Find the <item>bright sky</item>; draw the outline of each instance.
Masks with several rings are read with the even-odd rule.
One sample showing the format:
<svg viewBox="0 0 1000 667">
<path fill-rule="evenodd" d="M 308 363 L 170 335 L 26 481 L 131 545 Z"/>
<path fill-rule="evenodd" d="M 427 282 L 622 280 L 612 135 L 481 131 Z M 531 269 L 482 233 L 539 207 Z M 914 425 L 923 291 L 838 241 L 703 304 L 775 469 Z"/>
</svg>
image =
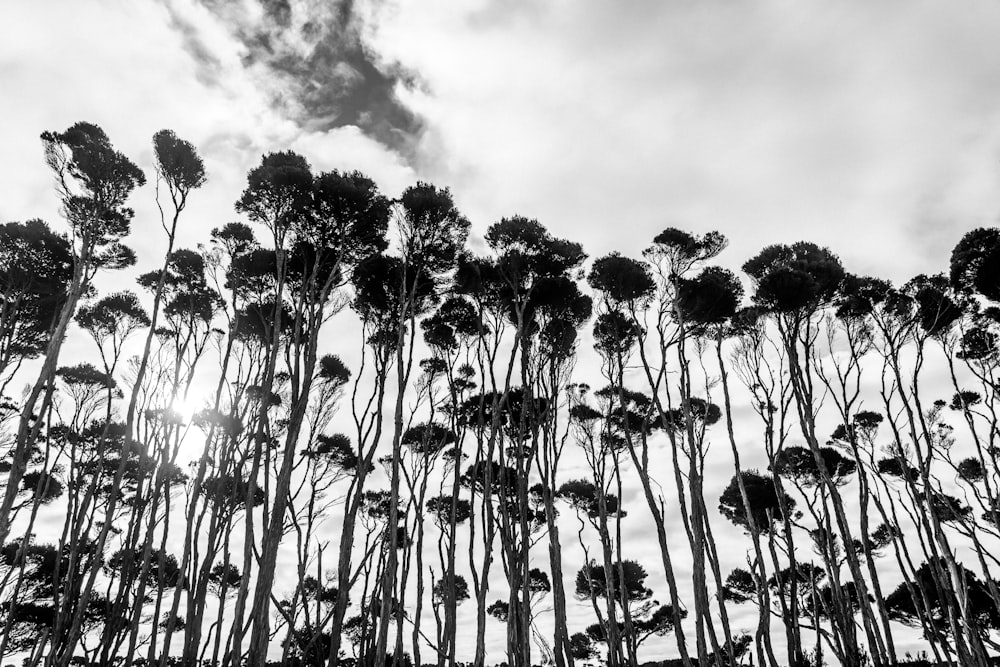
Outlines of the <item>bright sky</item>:
<svg viewBox="0 0 1000 667">
<path fill-rule="evenodd" d="M 234 217 L 231 206 L 247 170 L 266 150 L 296 148 L 319 168 L 360 167 L 393 195 L 418 177 L 450 187 L 479 232 L 498 217 L 516 212 L 538 218 L 555 232 L 581 240 L 592 255 L 615 249 L 636 253 L 667 224 L 694 230 L 720 229 L 733 240 L 727 261 L 737 265 L 766 243 L 807 239 L 832 246 L 853 270 L 903 278 L 944 265 L 949 247 L 969 228 L 994 222 L 1000 205 L 1000 42 L 1000 5 L 984 0 L 964 4 L 962 11 L 940 2 L 599 2 L 579 0 L 546 3 L 428 0 L 340 3 L 293 1 L 282 28 L 282 0 L 223 2 L 215 0 L 43 0 L 7 6 L 0 32 L 0 84 L 5 102 L 0 171 L 0 219 L 57 218 L 51 184 L 41 159 L 39 134 L 84 119 L 99 123 L 121 149 L 151 171 L 150 136 L 165 126 L 195 143 L 207 159 L 211 181 L 191 210 L 205 222 L 187 230 L 193 241 L 203 239 L 208 228 Z M 136 197 L 140 212 L 149 205 L 150 193 Z"/>
<path fill-rule="evenodd" d="M 319 169 L 362 169 L 392 197 L 419 178 L 451 189 L 479 237 L 494 220 L 515 213 L 537 218 L 555 234 L 581 242 L 593 258 L 616 249 L 635 256 L 667 225 L 702 232 L 717 228 L 733 242 L 721 259 L 735 268 L 766 244 L 808 239 L 833 248 L 850 270 L 903 281 L 917 273 L 945 270 L 951 247 L 970 228 L 996 224 L 1000 193 L 1000 2 L 975 0 L 958 5 L 927 0 L 816 2 L 800 0 L 721 1 L 471 0 L 233 0 L 40 0 L 6 4 L 0 27 L 0 222 L 40 217 L 59 225 L 57 206 L 38 135 L 85 119 L 103 126 L 116 146 L 153 176 L 151 136 L 166 127 L 194 143 L 205 158 L 210 182 L 193 198 L 180 243 L 188 246 L 207 239 L 209 229 L 237 218 L 232 207 L 248 171 L 266 151 L 293 148 Z M 145 270 L 163 251 L 150 185 L 132 199 L 137 212 L 132 240 Z"/>
</svg>

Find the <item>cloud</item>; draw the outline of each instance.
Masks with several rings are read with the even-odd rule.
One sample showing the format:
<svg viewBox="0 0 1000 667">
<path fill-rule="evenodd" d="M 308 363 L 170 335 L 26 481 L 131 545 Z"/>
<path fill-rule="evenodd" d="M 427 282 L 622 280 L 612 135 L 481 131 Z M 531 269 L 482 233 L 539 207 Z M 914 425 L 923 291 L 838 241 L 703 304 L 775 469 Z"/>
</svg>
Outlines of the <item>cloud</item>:
<svg viewBox="0 0 1000 667">
<path fill-rule="evenodd" d="M 191 55 L 197 64 L 196 75 L 201 82 L 206 85 L 217 85 L 224 65 L 205 41 L 197 25 L 186 17 L 173 3 L 163 3 L 168 13 L 168 25 L 181 37 L 184 50 Z"/>
<path fill-rule="evenodd" d="M 736 267 L 767 243 L 811 240 L 832 247 L 852 270 L 904 280 L 920 271 L 944 269 L 948 249 L 971 226 L 994 223 L 1000 204 L 1000 60 L 995 35 L 1000 25 L 1000 6 L 979 0 L 960 13 L 939 3 L 790 3 L 774 0 L 752 3 L 639 3 L 559 2 L 504 12 L 496 2 L 470 2 L 463 13 L 444 0 L 429 0 L 386 12 L 372 43 L 384 54 L 418 71 L 429 92 L 411 91 L 406 99 L 428 120 L 421 165 L 431 178 L 451 184 L 471 216 L 485 224 L 514 212 L 538 218 L 555 233 L 580 240 L 593 255 L 616 249 L 635 255 L 665 226 L 724 232 L 733 242 L 721 260 Z"/>
<path fill-rule="evenodd" d="M 246 184 L 246 174 L 267 151 L 294 149 L 306 157 L 316 171 L 360 169 L 373 178 L 387 196 L 395 196 L 415 178 L 403 158 L 352 125 L 326 130 L 311 130 L 284 116 L 272 103 L 256 76 L 241 64 L 241 48 L 205 8 L 180 0 L 120 4 L 88 0 L 65 6 L 55 0 L 40 0 L 38 4 L 18 6 L 0 27 L 0 76 L 5 94 L 18 103 L 9 105 L 0 132 L 5 158 L 0 164 L 0 223 L 42 218 L 61 231 L 67 231 L 49 169 L 44 164 L 39 135 L 44 130 L 61 131 L 81 119 L 101 125 L 118 149 L 141 166 L 149 181 L 129 199 L 136 214 L 127 243 L 139 254 L 138 266 L 124 272 L 102 273 L 96 278 L 99 292 L 115 291 L 137 274 L 160 265 L 167 242 L 158 224 L 151 136 L 166 127 L 195 144 L 205 161 L 209 182 L 192 196 L 178 231 L 177 246 L 191 248 L 208 241 L 210 230 L 238 217 L 232 204 Z M 66 359 L 82 359 L 93 353 L 87 336 L 70 335 L 66 344 Z"/>
<path fill-rule="evenodd" d="M 212 46 L 220 31 L 239 46 L 239 66 L 249 72 L 268 95 L 270 103 L 307 132 L 321 132 L 356 125 L 364 134 L 408 158 L 412 158 L 423 122 L 400 98 L 397 90 L 414 85 L 413 76 L 394 63 L 382 60 L 366 43 L 367 22 L 363 10 L 352 0 L 321 2 L 314 0 L 250 0 L 246 2 L 225 2 L 218 0 L 196 0 L 196 4 L 181 4 L 176 0 L 165 0 L 172 26 L 182 36 L 184 47 L 198 65 L 199 78 L 220 85 L 224 69 Z"/>
</svg>

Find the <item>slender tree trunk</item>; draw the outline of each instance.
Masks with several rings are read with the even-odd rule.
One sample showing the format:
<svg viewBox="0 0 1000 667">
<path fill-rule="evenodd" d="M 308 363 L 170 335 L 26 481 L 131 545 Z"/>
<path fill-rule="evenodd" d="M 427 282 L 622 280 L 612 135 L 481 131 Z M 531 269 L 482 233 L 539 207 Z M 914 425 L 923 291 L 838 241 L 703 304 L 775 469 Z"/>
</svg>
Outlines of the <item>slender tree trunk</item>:
<svg viewBox="0 0 1000 667">
<path fill-rule="evenodd" d="M 51 386 L 58 364 L 61 350 L 67 329 L 81 297 L 89 282 L 87 275 L 90 269 L 91 251 L 86 236 L 80 255 L 75 257 L 73 277 L 67 293 L 67 298 L 60 312 L 60 316 L 47 346 L 42 366 L 21 410 L 16 437 L 2 502 L 0 506 L 0 544 L 6 543 L 13 518 L 13 510 L 21 479 L 26 471 L 31 449 L 38 436 L 42 420 L 35 420 L 34 412 L 39 398 L 46 387 Z"/>
</svg>

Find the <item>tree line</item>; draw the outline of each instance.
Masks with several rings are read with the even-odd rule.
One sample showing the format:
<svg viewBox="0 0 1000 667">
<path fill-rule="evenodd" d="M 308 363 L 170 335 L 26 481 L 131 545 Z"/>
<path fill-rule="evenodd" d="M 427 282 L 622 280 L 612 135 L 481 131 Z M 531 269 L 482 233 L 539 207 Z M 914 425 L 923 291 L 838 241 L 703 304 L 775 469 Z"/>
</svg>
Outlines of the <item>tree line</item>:
<svg viewBox="0 0 1000 667">
<path fill-rule="evenodd" d="M 724 235 L 666 228 L 637 259 L 612 252 L 589 261 L 580 243 L 554 237 L 538 221 L 515 215 L 490 225 L 479 254 L 468 247 L 469 224 L 447 190 L 420 181 L 392 200 L 361 172 L 316 172 L 295 152 L 269 152 L 250 172 L 235 207 L 244 220 L 217 227 L 198 248 L 175 247 L 190 202 L 208 178 L 195 146 L 166 129 L 154 135 L 155 201 L 166 249 L 159 267 L 136 278 L 134 289 L 100 294 L 96 277 L 135 266 L 137 254 L 125 244 L 135 215 L 128 203 L 147 176 L 94 124 L 82 123 L 40 136 L 66 221 L 56 229 L 41 220 L 0 224 L 0 475 L 0 656 L 30 665 L 438 665 L 638 665 L 653 638 L 671 636 L 681 665 L 901 665 L 912 657 L 899 646 L 917 636 L 929 661 L 985 667 L 1000 644 L 998 456 L 997 370 L 1000 359 L 1000 229 L 973 229 L 953 249 L 947 274 L 920 275 L 902 285 L 849 273 L 831 251 L 808 242 L 768 246 L 743 264 L 744 280 L 714 262 L 727 245 Z M 652 559 L 639 562 L 625 539 L 631 513 L 651 525 Z M 90 361 L 68 360 L 62 352 L 67 336 L 89 340 Z M 334 318 L 352 322 L 351 339 L 329 337 Z M 488 638 L 504 638 L 505 655 L 487 655 Z M 475 638 L 473 655 L 460 656 L 458 635 Z M 731 481 L 717 494 L 719 457 Z M 754 628 L 740 628 L 735 616 L 756 618 Z M 581 607 L 592 622 L 571 627 Z"/>
</svg>

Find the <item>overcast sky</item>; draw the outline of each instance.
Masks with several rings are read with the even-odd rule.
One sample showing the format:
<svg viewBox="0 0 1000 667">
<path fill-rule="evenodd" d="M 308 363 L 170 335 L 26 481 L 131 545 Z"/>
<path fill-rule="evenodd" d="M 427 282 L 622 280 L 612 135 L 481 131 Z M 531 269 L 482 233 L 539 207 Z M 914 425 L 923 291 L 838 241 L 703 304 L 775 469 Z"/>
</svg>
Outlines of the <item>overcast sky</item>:
<svg viewBox="0 0 1000 667">
<path fill-rule="evenodd" d="M 187 231 L 195 241 L 209 227 L 234 217 L 231 206 L 247 169 L 267 150 L 294 147 L 319 168 L 346 167 L 366 170 L 392 195 L 418 177 L 450 187 L 479 232 L 503 214 L 535 216 L 555 231 L 582 241 L 593 256 L 614 248 L 637 253 L 663 226 L 721 230 L 733 240 L 726 259 L 736 266 L 766 243 L 804 238 L 832 246 L 851 269 L 904 279 L 917 272 L 943 268 L 949 249 L 967 228 L 994 222 L 1000 206 L 1000 4 L 986 0 L 963 3 L 961 12 L 942 2 L 600 2 L 569 0 L 543 3 L 427 0 L 393 3 L 266 0 L 164 0 L 43 0 L 6 5 L 0 33 L 0 88 L 5 105 L 0 136 L 0 219 L 57 218 L 50 180 L 42 162 L 38 134 L 85 119 L 102 125 L 117 145 L 151 172 L 150 136 L 165 126 L 196 143 L 207 159 L 211 181 L 192 209 L 205 222 Z"/>
<path fill-rule="evenodd" d="M 867 0 L 822 3 L 799 0 L 598 2 L 594 0 L 405 0 L 394 2 L 310 0 L 39 0 L 5 4 L 0 25 L 0 222 L 40 217 L 61 225 L 38 134 L 84 120 L 102 125 L 116 145 L 153 176 L 150 136 L 167 127 L 197 145 L 207 163 L 209 182 L 192 200 L 181 244 L 204 242 L 211 228 L 237 218 L 232 207 L 248 171 L 266 151 L 291 148 L 304 154 L 317 169 L 344 168 L 365 170 L 392 197 L 419 178 L 451 189 L 478 236 L 500 216 L 519 214 L 537 218 L 555 233 L 581 242 L 593 258 L 616 249 L 636 256 L 666 225 L 702 232 L 717 228 L 733 241 L 721 260 L 735 268 L 768 243 L 810 240 L 832 247 L 850 270 L 902 281 L 917 273 L 945 270 L 952 245 L 972 227 L 996 224 L 1000 198 L 1000 3 Z M 162 252 L 151 186 L 135 195 L 134 245 L 144 269 Z"/>
</svg>

